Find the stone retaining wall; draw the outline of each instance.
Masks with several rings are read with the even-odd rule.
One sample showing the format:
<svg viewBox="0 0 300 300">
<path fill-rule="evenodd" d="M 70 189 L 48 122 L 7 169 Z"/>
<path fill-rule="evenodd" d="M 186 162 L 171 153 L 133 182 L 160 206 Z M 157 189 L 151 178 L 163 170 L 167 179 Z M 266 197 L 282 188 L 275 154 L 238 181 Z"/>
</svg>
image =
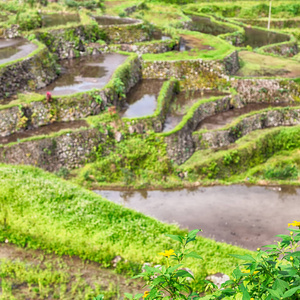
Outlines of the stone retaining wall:
<svg viewBox="0 0 300 300">
<path fill-rule="evenodd" d="M 54 53 L 61 59 L 77 57 L 87 55 L 93 53 L 94 49 L 100 46 L 94 43 L 98 40 L 102 40 L 110 44 L 130 44 L 139 42 L 150 41 L 150 35 L 146 25 L 142 24 L 132 24 L 130 25 L 102 26 L 89 25 L 57 29 L 53 29 L 48 31 L 40 30 L 35 31 L 37 38 L 41 41 L 46 44 L 50 51 Z"/>
<path fill-rule="evenodd" d="M 294 101 L 295 99 L 300 97 L 300 85 L 290 80 L 274 79 L 236 79 L 231 82 L 231 86 L 236 89 L 237 92 L 241 98 L 241 101 L 245 103 L 258 102 L 275 102 L 273 101 L 287 102 Z"/>
<path fill-rule="evenodd" d="M 267 46 L 260 48 L 260 52 L 269 53 L 281 56 L 290 57 L 294 56 L 299 53 L 298 45 L 297 44 L 297 40 L 294 39 L 293 41 L 283 43 Z"/>
<path fill-rule="evenodd" d="M 224 147 L 229 145 L 237 140 L 243 136 L 255 130 L 268 128 L 272 127 L 300 125 L 300 108 L 279 108 L 259 113 L 246 117 L 239 121 L 232 124 L 228 129 L 224 130 L 198 131 L 193 134 L 193 139 L 195 146 L 195 150 L 199 150 L 203 149 Z"/>
<path fill-rule="evenodd" d="M 32 56 L 19 61 L 14 62 L 0 66 L 0 98 L 5 98 L 22 91 L 27 90 L 31 90 L 32 91 L 39 88 L 43 88 L 57 77 L 57 71 L 55 62 L 48 50 L 45 46 L 39 44 L 39 50 L 37 50 L 37 53 Z"/>
<path fill-rule="evenodd" d="M 212 78 L 226 78 L 228 81 L 228 74 L 234 74 L 239 68 L 238 55 L 237 51 L 235 51 L 229 55 L 222 61 L 209 61 L 200 59 L 192 60 L 168 61 L 143 61 L 143 78 L 164 79 L 173 77 L 177 79 L 190 78 L 192 77 L 199 78 L 204 82 L 207 81 L 206 86 L 203 86 L 203 88 L 211 88 Z"/>
<path fill-rule="evenodd" d="M 62 168 L 73 169 L 82 166 L 86 163 L 92 161 L 94 158 L 93 154 L 100 143 L 105 141 L 105 135 L 100 133 L 97 129 L 90 129 L 88 130 L 82 130 L 68 133 L 58 136 L 24 142 L 14 144 L 0 147 L 0 163 L 33 165 L 49 171 L 57 171 Z"/>
<path fill-rule="evenodd" d="M 118 107 L 122 105 L 119 99 L 119 96 L 114 85 L 114 80 L 113 78 L 107 86 L 100 90 L 68 96 L 59 97 L 55 97 L 51 103 L 47 103 L 46 99 L 41 101 L 35 101 L 2 109 L 0 108 L 0 136 L 7 136 L 13 133 L 21 131 L 25 129 L 36 128 L 50 123 L 56 121 L 70 121 L 80 119 L 92 115 L 97 115 L 108 105 L 114 105 Z M 119 79 L 124 83 L 124 93 L 128 92 L 130 88 L 134 86 L 141 78 L 141 67 L 140 60 L 136 57 L 131 59 L 123 65 L 118 68 L 116 72 L 121 70 Z"/>
<path fill-rule="evenodd" d="M 182 164 L 194 153 L 196 149 L 192 134 L 196 129 L 199 123 L 204 119 L 219 112 L 226 111 L 230 109 L 232 99 L 230 95 L 216 100 L 203 103 L 198 106 L 195 110 L 192 115 L 183 126 L 180 128 L 180 124 L 176 127 L 180 129 L 176 130 L 176 128 L 169 133 L 161 135 L 165 137 L 165 141 L 167 144 L 167 150 L 168 156 L 178 164 Z"/>
</svg>

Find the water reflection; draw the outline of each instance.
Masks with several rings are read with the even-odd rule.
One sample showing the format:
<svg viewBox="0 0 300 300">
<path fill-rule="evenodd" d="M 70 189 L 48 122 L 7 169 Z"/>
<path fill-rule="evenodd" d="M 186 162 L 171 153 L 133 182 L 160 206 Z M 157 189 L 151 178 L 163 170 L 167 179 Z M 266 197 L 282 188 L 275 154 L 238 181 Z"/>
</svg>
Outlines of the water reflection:
<svg viewBox="0 0 300 300">
<path fill-rule="evenodd" d="M 263 245 L 268 244 L 273 242 L 276 234 L 287 233 L 287 224 L 292 221 L 299 219 L 300 211 L 299 201 L 300 189 L 292 187 L 265 187 L 255 186 L 235 185 L 233 186 L 220 186 L 175 190 L 139 191 L 132 191 L 128 192 L 120 191 L 94 191 L 112 201 L 126 206 L 156 218 L 162 221 L 172 223 L 178 223 L 181 227 L 191 229 L 198 228 L 202 228 L 205 236 L 221 241 L 238 245 L 251 249 L 255 249 Z"/>
</svg>

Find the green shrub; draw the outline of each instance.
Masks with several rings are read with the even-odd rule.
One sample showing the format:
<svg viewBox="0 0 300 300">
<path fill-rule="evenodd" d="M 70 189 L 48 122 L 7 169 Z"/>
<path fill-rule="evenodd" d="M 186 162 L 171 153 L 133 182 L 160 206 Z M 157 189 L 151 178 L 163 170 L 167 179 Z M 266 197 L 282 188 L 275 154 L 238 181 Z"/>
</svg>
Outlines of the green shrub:
<svg viewBox="0 0 300 300">
<path fill-rule="evenodd" d="M 282 179 L 280 180 L 289 179 L 297 179 L 298 175 L 298 171 L 296 165 L 293 165 L 290 164 L 286 165 L 270 168 L 264 171 L 264 178 L 269 179 Z"/>
</svg>

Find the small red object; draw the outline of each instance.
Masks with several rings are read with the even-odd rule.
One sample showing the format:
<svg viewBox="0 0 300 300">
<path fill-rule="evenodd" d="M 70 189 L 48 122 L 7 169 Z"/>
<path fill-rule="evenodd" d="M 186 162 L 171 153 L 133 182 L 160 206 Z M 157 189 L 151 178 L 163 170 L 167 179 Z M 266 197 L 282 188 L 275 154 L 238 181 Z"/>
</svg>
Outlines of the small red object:
<svg viewBox="0 0 300 300">
<path fill-rule="evenodd" d="M 51 102 L 52 98 L 52 96 L 50 92 L 47 92 L 46 95 L 47 102 Z"/>
</svg>

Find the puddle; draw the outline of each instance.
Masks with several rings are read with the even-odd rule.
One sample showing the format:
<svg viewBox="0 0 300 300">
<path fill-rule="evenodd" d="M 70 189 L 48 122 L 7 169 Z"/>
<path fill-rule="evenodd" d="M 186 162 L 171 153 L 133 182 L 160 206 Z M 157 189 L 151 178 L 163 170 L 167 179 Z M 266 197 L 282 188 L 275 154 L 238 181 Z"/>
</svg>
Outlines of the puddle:
<svg viewBox="0 0 300 300">
<path fill-rule="evenodd" d="M 80 23 L 80 18 L 78 14 L 62 14 L 59 13 L 55 14 L 48 14 L 42 15 L 42 27 L 52 27 L 61 25 L 65 25 L 69 23 Z"/>
<path fill-rule="evenodd" d="M 210 130 L 221 128 L 228 124 L 229 124 L 236 118 L 242 115 L 249 113 L 253 111 L 257 111 L 271 107 L 282 107 L 293 106 L 296 104 L 292 103 L 271 103 L 273 104 L 267 103 L 251 103 L 242 108 L 237 109 L 232 109 L 209 117 L 200 122 L 196 130 L 197 131 L 201 129 L 205 129 Z"/>
<path fill-rule="evenodd" d="M 191 15 L 188 16 L 192 19 L 192 22 L 190 26 L 189 24 L 189 29 L 193 31 L 196 31 L 201 32 L 206 34 L 210 34 L 215 36 L 231 32 L 234 32 L 235 30 L 225 25 L 220 25 L 214 22 L 212 22 L 210 18 L 206 17 Z"/>
<path fill-rule="evenodd" d="M 170 40 L 171 38 L 170 36 L 162 33 L 163 32 L 159 30 L 155 30 L 157 31 L 154 31 L 152 35 L 153 39 L 158 40 Z"/>
<path fill-rule="evenodd" d="M 0 39 L 0 64 L 8 63 L 9 62 L 25 57 L 31 53 L 36 49 L 37 49 L 37 45 L 33 44 L 28 41 L 24 39 L 18 38 L 14 39 Z"/>
<path fill-rule="evenodd" d="M 89 125 L 83 120 L 77 120 L 79 121 L 63 122 L 57 122 L 44 126 L 35 129 L 29 130 L 23 131 L 25 132 L 16 133 L 6 137 L 0 137 L 0 144 L 8 144 L 13 142 L 17 142 L 22 139 L 28 138 L 33 136 L 48 135 L 52 133 L 57 132 L 64 129 L 76 129 L 82 127 L 89 127 Z"/>
<path fill-rule="evenodd" d="M 282 188 L 236 185 L 231 186 L 219 186 L 177 190 L 139 191 L 94 191 L 112 201 L 156 218 L 163 222 L 176 223 L 183 228 L 195 229 L 199 228 L 203 229 L 203 235 L 216 240 L 241 246 L 253 250 L 264 245 L 273 243 L 277 234 L 288 233 L 287 228 L 288 223 L 299 218 L 299 210 L 295 209 L 299 206 L 300 188 L 291 187 L 280 187 Z"/>
<path fill-rule="evenodd" d="M 103 26 L 114 25 L 131 24 L 135 24 L 140 22 L 141 21 L 129 18 L 124 18 L 109 16 L 94 16 L 93 18 L 95 19 L 98 24 Z"/>
<path fill-rule="evenodd" d="M 245 27 L 245 40 L 242 46 L 246 46 L 248 45 L 254 48 L 262 47 L 263 46 L 272 44 L 285 42 L 290 40 L 289 36 L 284 34 L 263 30 L 258 29 L 249 27 Z"/>
<path fill-rule="evenodd" d="M 95 88 L 98 89 L 104 87 L 109 81 L 116 68 L 124 62 L 127 58 L 127 56 L 118 54 L 105 54 L 101 55 L 64 60 L 60 61 L 61 69 L 61 74 L 56 80 L 45 88 L 37 92 L 44 94 L 48 91 L 50 91 L 52 95 L 67 95 L 81 92 L 85 92 Z"/>
<path fill-rule="evenodd" d="M 190 35 L 185 35 L 181 34 L 180 37 L 181 37 L 180 42 L 179 51 L 188 51 L 192 49 L 203 50 L 214 50 L 214 48 L 208 45 L 204 45 L 202 40 L 198 38 L 194 37 Z"/>
<path fill-rule="evenodd" d="M 164 82 L 163 80 L 152 79 L 142 80 L 132 88 L 130 90 L 126 96 L 126 105 L 120 112 L 120 116 L 126 118 L 140 117 L 145 116 L 151 115 L 155 112 L 157 105 L 157 98 L 159 94 L 161 88 Z"/>
<path fill-rule="evenodd" d="M 174 102 L 171 105 L 169 114 L 167 116 L 164 126 L 163 132 L 167 132 L 171 130 L 177 126 L 181 121 L 183 117 L 191 107 L 194 103 L 198 102 L 201 99 L 207 99 L 214 96 L 220 96 L 225 94 L 217 91 L 204 91 L 196 90 L 198 91 L 188 93 L 186 92 L 180 92 L 177 96 L 176 94 Z"/>
</svg>

